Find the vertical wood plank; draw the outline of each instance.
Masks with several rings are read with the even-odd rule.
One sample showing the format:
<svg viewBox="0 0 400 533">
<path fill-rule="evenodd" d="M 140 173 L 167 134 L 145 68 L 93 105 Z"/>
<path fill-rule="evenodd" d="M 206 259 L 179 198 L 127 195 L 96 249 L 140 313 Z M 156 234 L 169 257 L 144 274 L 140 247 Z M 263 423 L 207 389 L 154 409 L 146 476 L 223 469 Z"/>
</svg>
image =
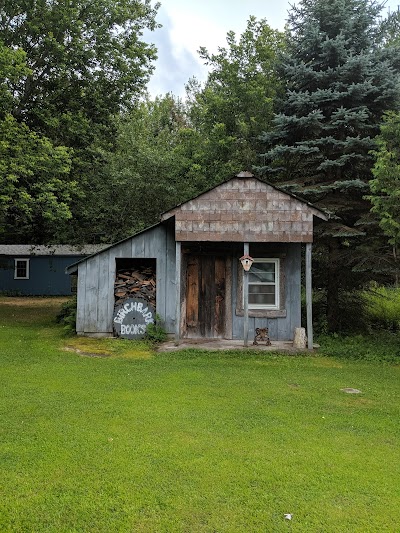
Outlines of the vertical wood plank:
<svg viewBox="0 0 400 533">
<path fill-rule="evenodd" d="M 168 333 L 174 333 L 175 329 L 175 325 L 176 295 L 175 277 L 176 273 L 176 267 L 175 263 L 176 257 L 174 233 L 168 227 L 166 235 L 166 247 L 167 251 L 166 264 L 166 278 L 164 282 L 166 284 L 165 293 L 165 326 Z"/>
<path fill-rule="evenodd" d="M 215 300 L 215 260 L 214 256 L 202 256 L 200 258 L 200 269 L 199 267 L 200 283 L 199 310 L 199 324 L 201 337 L 212 338 L 214 333 L 214 322 L 215 318 L 214 314 Z"/>
<path fill-rule="evenodd" d="M 176 267 L 175 272 L 176 294 L 175 324 L 175 342 L 178 346 L 180 339 L 180 335 L 181 313 L 181 242 L 177 240 L 175 246 L 176 254 L 176 258 L 175 263 Z"/>
<path fill-rule="evenodd" d="M 86 288 L 86 273 L 87 261 L 82 262 L 84 263 L 79 264 L 78 269 L 77 297 L 77 309 L 76 330 L 78 334 L 82 334 L 86 331 L 85 324 L 85 310 Z"/>
<path fill-rule="evenodd" d="M 99 309 L 98 310 L 98 332 L 109 334 L 112 334 L 112 310 L 109 305 L 110 303 L 110 294 L 113 300 L 113 287 L 114 279 L 111 284 L 109 278 L 110 272 L 108 267 L 109 263 L 108 250 L 106 252 L 99 254 L 99 280 L 100 280 L 98 292 Z"/>
<path fill-rule="evenodd" d="M 87 260 L 86 290 L 85 305 L 85 332 L 92 333 L 99 333 L 98 324 L 98 318 L 99 298 L 98 294 L 100 281 L 99 276 L 99 257 L 97 255 Z"/>
<path fill-rule="evenodd" d="M 226 269 L 225 271 L 226 261 L 224 257 L 215 257 L 215 286 L 214 309 L 214 336 L 220 338 L 225 336 L 225 313 L 226 305 L 225 307 L 226 291 Z"/>
<path fill-rule="evenodd" d="M 199 333 L 199 257 L 194 256 L 190 256 L 187 261 L 186 303 L 186 332 L 189 337 L 196 337 Z"/>
<path fill-rule="evenodd" d="M 307 329 L 308 347 L 310 350 L 313 349 L 313 336 L 312 313 L 312 243 L 306 243 L 306 257 L 305 266 L 306 270 L 305 274 L 306 284 L 306 300 L 307 322 Z"/>
<path fill-rule="evenodd" d="M 232 257 L 228 256 L 226 259 L 225 270 L 225 329 L 224 338 L 229 339 L 233 339 L 233 324 L 232 315 L 233 311 L 232 306 L 233 302 L 232 301 Z"/>
</svg>

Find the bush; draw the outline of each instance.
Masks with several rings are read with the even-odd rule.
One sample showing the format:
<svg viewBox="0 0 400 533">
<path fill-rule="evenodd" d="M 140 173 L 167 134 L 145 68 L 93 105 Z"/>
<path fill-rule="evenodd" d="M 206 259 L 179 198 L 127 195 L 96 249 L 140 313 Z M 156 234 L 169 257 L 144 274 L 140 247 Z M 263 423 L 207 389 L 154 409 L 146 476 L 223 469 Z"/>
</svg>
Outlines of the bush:
<svg viewBox="0 0 400 533">
<path fill-rule="evenodd" d="M 60 310 L 56 317 L 56 321 L 64 325 L 64 330 L 69 333 L 76 333 L 76 323 L 77 301 L 77 297 L 75 296 L 62 305 Z"/>
<path fill-rule="evenodd" d="M 339 306 L 337 324 L 338 325 L 337 332 L 341 334 L 367 333 L 369 329 L 365 302 L 362 292 L 358 290 L 349 291 L 339 290 Z M 313 325 L 315 334 L 328 334 L 327 313 L 327 303 L 326 290 L 313 290 Z M 303 290 L 302 297 L 302 323 L 306 325 L 306 308 L 305 293 Z"/>
<path fill-rule="evenodd" d="M 317 340 L 320 345 L 319 355 L 338 358 L 395 364 L 398 364 L 400 360 L 400 334 L 392 333 L 385 331 L 381 331 L 377 334 L 344 336 L 336 334 L 318 336 Z"/>
<path fill-rule="evenodd" d="M 370 326 L 376 329 L 381 329 L 393 332 L 400 332 L 400 289 L 391 287 L 380 287 L 376 285 L 372 285 L 369 289 L 363 292 L 363 296 Z"/>
<path fill-rule="evenodd" d="M 158 344 L 166 341 L 168 337 L 167 333 L 165 330 L 163 322 L 160 316 L 157 313 L 155 322 L 147 325 L 146 332 L 146 339 L 150 341 L 151 343 Z"/>
</svg>

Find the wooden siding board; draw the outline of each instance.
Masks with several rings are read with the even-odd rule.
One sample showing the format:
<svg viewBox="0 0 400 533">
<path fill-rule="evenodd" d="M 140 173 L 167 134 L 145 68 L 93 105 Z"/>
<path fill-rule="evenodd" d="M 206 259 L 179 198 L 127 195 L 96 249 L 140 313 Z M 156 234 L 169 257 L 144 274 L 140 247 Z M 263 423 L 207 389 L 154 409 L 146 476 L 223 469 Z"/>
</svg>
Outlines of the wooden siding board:
<svg viewBox="0 0 400 533">
<path fill-rule="evenodd" d="M 167 257 L 166 258 L 166 277 L 164 281 L 165 285 L 165 314 L 164 318 L 166 331 L 169 333 L 174 333 L 175 323 L 176 293 L 175 266 L 176 257 L 175 248 L 175 241 L 173 231 L 167 229 L 166 242 Z"/>
<path fill-rule="evenodd" d="M 301 319 L 300 287 L 301 281 L 301 243 L 282 245 L 278 250 L 268 247 L 269 243 L 265 243 L 265 252 L 261 251 L 260 245 L 258 245 L 257 254 L 258 257 L 269 256 L 282 257 L 282 263 L 284 272 L 281 275 L 281 280 L 285 285 L 285 290 L 280 293 L 284 300 L 281 307 L 286 310 L 286 317 L 249 317 L 249 344 L 252 337 L 254 337 L 256 327 L 268 327 L 270 331 L 271 340 L 289 340 L 293 339 L 294 328 L 299 327 Z M 238 278 L 241 272 L 238 261 L 233 261 L 233 266 L 232 273 L 233 277 L 232 290 L 232 312 L 233 320 L 232 327 L 234 339 L 242 339 L 243 335 L 244 317 L 237 314 L 237 302 L 241 295 Z M 250 255 L 252 255 L 251 248 Z"/>
<path fill-rule="evenodd" d="M 97 327 L 99 332 L 106 332 L 111 335 L 113 330 L 112 325 L 112 320 L 114 301 L 114 276 L 110 281 L 109 257 L 106 253 L 98 256 L 99 258 L 99 276 L 98 299 L 98 312 Z"/>
<path fill-rule="evenodd" d="M 156 259 L 156 311 L 165 323 L 166 311 L 166 289 L 167 267 L 167 241 L 166 228 L 162 226 L 158 234 L 158 238 L 154 244 L 155 248 L 154 252 L 154 256 Z"/>
<path fill-rule="evenodd" d="M 99 297 L 99 284 L 101 281 L 99 275 L 99 256 L 97 255 L 87 260 L 86 285 L 86 294 L 84 310 L 85 316 L 85 332 L 91 333 L 95 333 L 99 332 L 98 321 Z"/>
<path fill-rule="evenodd" d="M 225 287 L 225 303 L 224 301 L 225 309 L 225 339 L 232 339 L 232 263 L 233 259 L 230 255 L 226 258 Z"/>
<path fill-rule="evenodd" d="M 243 317 L 239 317 L 236 315 L 236 311 L 237 301 L 239 296 L 238 285 L 238 276 L 239 268 L 238 270 L 239 261 L 234 259 L 232 265 L 232 318 L 232 333 L 233 339 L 238 339 L 243 338 L 243 323 L 241 319 Z"/>
<path fill-rule="evenodd" d="M 78 266 L 78 271 L 77 294 L 77 308 L 76 331 L 80 334 L 85 332 L 85 310 L 86 288 L 86 278 L 87 262 L 85 261 Z"/>
<path fill-rule="evenodd" d="M 290 308 L 290 313 L 288 317 L 288 332 L 290 336 L 288 338 L 293 339 L 294 329 L 301 326 L 301 244 L 296 244 L 288 247 L 287 263 L 286 270 L 286 283 L 288 308 Z"/>
</svg>

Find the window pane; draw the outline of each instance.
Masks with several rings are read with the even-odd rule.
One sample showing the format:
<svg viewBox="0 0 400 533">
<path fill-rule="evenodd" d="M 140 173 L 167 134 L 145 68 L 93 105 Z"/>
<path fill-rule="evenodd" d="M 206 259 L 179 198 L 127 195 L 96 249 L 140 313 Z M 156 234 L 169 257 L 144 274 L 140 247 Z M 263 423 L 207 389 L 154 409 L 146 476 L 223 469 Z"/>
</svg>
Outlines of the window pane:
<svg viewBox="0 0 400 533">
<path fill-rule="evenodd" d="M 275 294 L 275 285 L 267 285 L 253 284 L 249 284 L 249 294 L 255 294 L 262 293 L 271 294 Z"/>
<path fill-rule="evenodd" d="M 17 277 L 27 277 L 27 265 L 26 261 L 17 261 L 16 269 L 16 273 Z"/>
<path fill-rule="evenodd" d="M 254 294 L 249 294 L 249 305 L 269 305 L 267 306 L 275 305 L 275 294 L 259 293 L 255 294 L 253 293 Z"/>
<path fill-rule="evenodd" d="M 275 283 L 275 263 L 259 263 L 257 262 L 252 265 L 249 277 L 249 282 L 270 282 Z"/>
</svg>

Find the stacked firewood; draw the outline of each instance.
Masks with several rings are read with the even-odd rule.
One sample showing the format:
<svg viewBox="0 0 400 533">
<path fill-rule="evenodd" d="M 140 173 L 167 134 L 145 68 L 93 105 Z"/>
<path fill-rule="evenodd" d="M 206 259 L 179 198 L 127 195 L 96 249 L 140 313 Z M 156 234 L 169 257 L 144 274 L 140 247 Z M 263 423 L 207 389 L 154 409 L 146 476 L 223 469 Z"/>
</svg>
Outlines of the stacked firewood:
<svg viewBox="0 0 400 533">
<path fill-rule="evenodd" d="M 117 271 L 114 287 L 115 301 L 115 306 L 119 305 L 129 298 L 140 298 L 145 300 L 154 307 L 156 303 L 156 278 L 155 271 L 149 266 L 132 269 L 122 269 Z"/>
</svg>

